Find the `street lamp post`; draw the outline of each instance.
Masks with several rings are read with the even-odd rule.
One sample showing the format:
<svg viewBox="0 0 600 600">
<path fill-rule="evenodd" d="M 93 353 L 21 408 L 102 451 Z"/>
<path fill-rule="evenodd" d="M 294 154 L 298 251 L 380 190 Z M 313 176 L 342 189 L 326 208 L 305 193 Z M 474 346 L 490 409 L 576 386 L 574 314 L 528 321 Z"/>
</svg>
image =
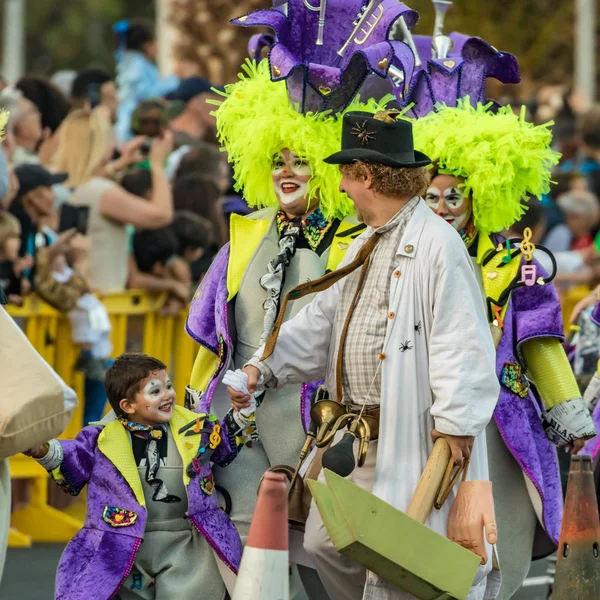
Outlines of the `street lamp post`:
<svg viewBox="0 0 600 600">
<path fill-rule="evenodd" d="M 25 20 L 26 0 L 4 0 L 4 29 L 3 34 L 4 38 L 3 51 L 2 74 L 5 80 L 10 83 L 14 83 L 24 74 L 25 68 Z"/>
<path fill-rule="evenodd" d="M 168 19 L 170 0 L 155 0 L 156 26 L 156 31 L 158 46 L 158 64 L 161 74 L 166 75 L 173 72 L 173 59 L 172 50 L 174 34 L 173 28 L 168 24 Z"/>
<path fill-rule="evenodd" d="M 596 0 L 576 0 L 575 50 L 575 81 L 577 90 L 584 95 L 589 103 L 595 102 L 596 98 L 596 6 Z"/>
</svg>

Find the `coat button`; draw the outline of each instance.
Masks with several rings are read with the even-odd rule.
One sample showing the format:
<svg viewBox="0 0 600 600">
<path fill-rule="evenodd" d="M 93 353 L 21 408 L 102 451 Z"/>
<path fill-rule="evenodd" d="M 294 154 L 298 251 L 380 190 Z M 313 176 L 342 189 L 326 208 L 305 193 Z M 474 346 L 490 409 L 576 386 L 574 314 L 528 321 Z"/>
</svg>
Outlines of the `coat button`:
<svg viewBox="0 0 600 600">
<path fill-rule="evenodd" d="M 380 353 L 379 355 L 379 359 L 382 360 L 382 361 L 386 359 L 386 354 L 384 353 Z"/>
<path fill-rule="evenodd" d="M 399 278 L 401 274 L 402 273 L 398 270 L 396 270 L 393 274 L 395 278 Z"/>
<path fill-rule="evenodd" d="M 394 312 L 390 312 L 388 316 L 388 317 L 390 320 L 395 318 L 395 314 Z"/>
<path fill-rule="evenodd" d="M 404 249 L 407 254 L 411 254 L 414 250 L 414 246 L 409 244 L 410 245 L 405 246 L 405 248 Z"/>
</svg>

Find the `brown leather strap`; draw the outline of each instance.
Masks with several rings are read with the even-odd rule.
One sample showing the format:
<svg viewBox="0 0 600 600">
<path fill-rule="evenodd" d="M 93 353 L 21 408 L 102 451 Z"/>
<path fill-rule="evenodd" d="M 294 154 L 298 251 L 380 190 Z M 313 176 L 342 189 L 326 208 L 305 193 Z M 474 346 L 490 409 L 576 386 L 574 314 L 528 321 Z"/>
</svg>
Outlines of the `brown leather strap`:
<svg viewBox="0 0 600 600">
<path fill-rule="evenodd" d="M 282 326 L 289 301 L 299 299 L 307 295 L 325 290 L 363 265 L 368 264 L 368 260 L 380 238 L 380 234 L 374 233 L 361 248 L 353 261 L 344 267 L 329 273 L 315 280 L 304 283 L 299 285 L 287 293 L 280 308 L 278 316 L 271 333 L 267 339 L 261 361 L 265 360 L 271 356 L 275 347 L 281 326 Z M 362 277 L 358 288 L 357 295 L 364 278 Z M 353 305 L 350 310 L 350 316 L 354 309 Z"/>
<path fill-rule="evenodd" d="M 470 463 L 470 456 L 463 459 L 463 465 L 459 467 L 454 471 L 455 466 L 454 459 L 451 457 L 437 497 L 434 504 L 434 507 L 439 510 L 443 505 L 447 499 L 461 475 L 463 483 L 466 479 Z"/>
</svg>

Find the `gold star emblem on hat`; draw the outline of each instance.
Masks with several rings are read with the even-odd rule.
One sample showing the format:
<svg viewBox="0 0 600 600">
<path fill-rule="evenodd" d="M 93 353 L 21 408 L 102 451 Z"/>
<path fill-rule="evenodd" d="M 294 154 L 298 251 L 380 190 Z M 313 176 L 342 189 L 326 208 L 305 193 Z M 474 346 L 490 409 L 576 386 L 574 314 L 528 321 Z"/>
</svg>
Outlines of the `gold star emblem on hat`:
<svg viewBox="0 0 600 600">
<path fill-rule="evenodd" d="M 367 119 L 361 124 L 357 124 L 351 129 L 351 133 L 357 136 L 363 146 L 368 144 L 370 140 L 375 138 L 375 133 L 368 130 L 367 125 Z"/>
</svg>

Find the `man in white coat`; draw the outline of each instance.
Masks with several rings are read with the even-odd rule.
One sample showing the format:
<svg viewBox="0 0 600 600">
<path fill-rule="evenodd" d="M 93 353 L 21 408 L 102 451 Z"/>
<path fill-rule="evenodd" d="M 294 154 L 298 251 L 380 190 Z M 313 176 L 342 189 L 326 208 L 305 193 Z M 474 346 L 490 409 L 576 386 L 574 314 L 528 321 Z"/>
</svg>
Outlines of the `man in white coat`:
<svg viewBox="0 0 600 600">
<path fill-rule="evenodd" d="M 459 235 L 450 225 L 435 217 L 421 198 L 427 187 L 429 158 L 414 150 L 411 124 L 388 112 L 375 116 L 368 113 L 348 113 L 343 119 L 342 150 L 325 160 L 342 166 L 342 188 L 354 202 L 359 219 L 369 227 L 349 249 L 344 264 L 358 267 L 317 296 L 296 317 L 282 325 L 274 352 L 262 361 L 262 348 L 244 368 L 250 393 L 258 387 L 275 387 L 294 382 L 324 378 L 328 391 L 352 413 L 364 409 L 379 415 L 379 439 L 370 443 L 365 465 L 354 470 L 349 479 L 399 509 L 405 512 L 436 438 L 446 438 L 458 465 L 470 456 L 469 479 L 488 480 L 488 470 L 484 430 L 493 413 L 499 391 L 492 338 L 482 306 L 472 264 Z M 317 569 L 331 600 L 409 599 L 413 597 L 390 586 L 334 550 L 314 502 L 306 525 L 305 548 L 314 556 Z M 491 546 L 496 540 L 496 523 L 489 522 L 478 549 L 468 540 L 462 544 L 486 558 L 469 593 L 469 600 L 494 599 L 498 581 L 489 576 L 492 570 Z M 447 517 L 454 498 L 452 494 L 442 509 L 433 512 L 425 524 L 445 536 Z M 247 407 L 249 396 L 229 387 L 234 408 Z"/>
</svg>

